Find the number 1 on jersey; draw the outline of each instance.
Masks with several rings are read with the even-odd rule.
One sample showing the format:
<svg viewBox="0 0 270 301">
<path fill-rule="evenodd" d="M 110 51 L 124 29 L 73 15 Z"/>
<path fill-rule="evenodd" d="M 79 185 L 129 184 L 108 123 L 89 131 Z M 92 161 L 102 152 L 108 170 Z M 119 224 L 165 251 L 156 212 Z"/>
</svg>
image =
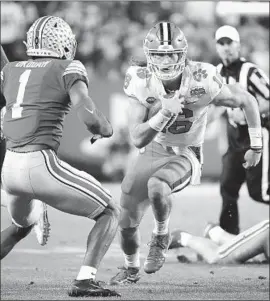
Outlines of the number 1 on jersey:
<svg viewBox="0 0 270 301">
<path fill-rule="evenodd" d="M 22 116 L 22 112 L 23 108 L 22 109 L 21 105 L 23 102 L 24 95 L 25 93 L 25 89 L 30 76 L 31 70 L 25 70 L 21 75 L 19 79 L 19 87 L 17 96 L 16 101 L 12 107 L 12 118 L 19 118 Z"/>
</svg>

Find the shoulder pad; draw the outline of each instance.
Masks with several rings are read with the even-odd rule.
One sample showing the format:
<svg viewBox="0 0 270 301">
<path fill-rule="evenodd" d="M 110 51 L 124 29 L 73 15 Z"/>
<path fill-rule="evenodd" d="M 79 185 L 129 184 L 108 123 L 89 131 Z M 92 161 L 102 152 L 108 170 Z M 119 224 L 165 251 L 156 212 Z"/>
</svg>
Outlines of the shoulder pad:
<svg viewBox="0 0 270 301">
<path fill-rule="evenodd" d="M 128 96 L 132 96 L 136 97 L 136 90 L 142 88 L 146 87 L 147 83 L 147 81 L 151 78 L 152 74 L 151 73 L 147 67 L 134 66 L 130 66 L 127 71 L 126 74 L 124 84 L 124 91 Z"/>
<path fill-rule="evenodd" d="M 148 68 L 146 67 L 134 66 L 130 66 L 127 71 L 126 74 L 130 74 L 130 75 L 135 77 L 136 78 L 141 79 L 143 80 L 151 77 L 152 75 Z"/>
<path fill-rule="evenodd" d="M 71 61 L 65 61 L 65 68 L 62 74 L 62 78 L 64 83 L 65 90 L 68 91 L 74 83 L 78 80 L 80 80 L 86 83 L 87 86 L 89 86 L 89 81 L 88 77 L 87 72 L 83 64 L 78 60 L 73 60 Z"/>
<path fill-rule="evenodd" d="M 213 65 L 208 63 L 198 62 L 192 62 L 191 69 L 194 80 L 198 82 L 204 81 L 209 79 L 209 75 L 211 75 L 214 73 L 216 73 L 216 67 Z"/>
</svg>

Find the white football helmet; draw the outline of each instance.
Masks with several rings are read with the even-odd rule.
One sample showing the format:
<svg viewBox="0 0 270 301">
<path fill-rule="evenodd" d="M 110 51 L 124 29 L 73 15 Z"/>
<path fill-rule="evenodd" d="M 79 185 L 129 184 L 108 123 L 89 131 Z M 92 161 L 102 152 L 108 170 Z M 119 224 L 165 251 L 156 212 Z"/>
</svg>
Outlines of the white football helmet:
<svg viewBox="0 0 270 301">
<path fill-rule="evenodd" d="M 185 63 L 187 54 L 188 45 L 185 36 L 181 30 L 174 24 L 170 22 L 160 22 L 150 29 L 144 40 L 143 47 L 147 59 L 147 63 L 149 67 L 156 75 L 159 79 L 164 80 L 170 80 L 176 77 L 182 73 L 185 67 Z M 157 55 L 161 55 L 163 54 L 177 54 L 178 56 L 177 62 L 173 64 L 160 64 L 156 63 L 152 56 Z"/>
<path fill-rule="evenodd" d="M 26 52 L 28 56 L 44 56 L 55 57 L 63 59 L 74 59 L 75 54 L 76 50 L 77 44 L 75 37 L 69 25 L 62 19 L 58 17 L 50 16 L 46 16 L 38 19 L 34 22 L 30 28 L 27 33 L 27 41 L 25 44 L 27 48 Z"/>
</svg>

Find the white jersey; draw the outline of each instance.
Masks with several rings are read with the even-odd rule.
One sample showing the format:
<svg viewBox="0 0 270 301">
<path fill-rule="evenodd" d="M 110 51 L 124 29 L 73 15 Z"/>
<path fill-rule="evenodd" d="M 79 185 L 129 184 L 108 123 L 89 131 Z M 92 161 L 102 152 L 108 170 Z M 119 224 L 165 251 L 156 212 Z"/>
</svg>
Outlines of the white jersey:
<svg viewBox="0 0 270 301">
<path fill-rule="evenodd" d="M 209 103 L 218 95 L 223 85 L 217 72 L 216 67 L 209 63 L 195 62 L 190 62 L 184 69 L 180 88 L 180 95 L 185 96 L 183 112 L 179 114 L 176 120 L 166 131 L 160 132 L 155 136 L 155 141 L 165 146 L 201 146 L 204 141 L 204 137 L 207 121 L 207 112 Z M 166 94 L 163 84 L 147 67 L 131 66 L 127 71 L 124 87 L 124 91 L 128 96 L 136 98 L 140 103 L 149 109 L 161 96 Z"/>
</svg>

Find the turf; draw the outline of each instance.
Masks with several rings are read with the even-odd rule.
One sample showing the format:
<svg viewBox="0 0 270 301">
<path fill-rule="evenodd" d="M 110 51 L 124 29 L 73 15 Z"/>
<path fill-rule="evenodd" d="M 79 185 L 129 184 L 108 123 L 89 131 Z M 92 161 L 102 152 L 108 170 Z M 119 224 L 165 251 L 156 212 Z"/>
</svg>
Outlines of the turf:
<svg viewBox="0 0 270 301">
<path fill-rule="evenodd" d="M 71 282 L 76 276 L 82 260 L 88 233 L 94 223 L 84 218 L 64 214 L 49 207 L 49 216 L 52 227 L 51 236 L 47 246 L 41 247 L 37 243 L 33 232 L 26 239 L 18 244 L 14 249 L 1 263 L 1 300 L 69 300 L 67 290 Z M 123 287 L 115 287 L 123 296 L 117 300 L 269 300 L 269 264 L 252 264 L 223 266 L 200 263 L 187 264 L 178 262 L 176 258 L 176 250 L 171 250 L 164 266 L 159 272 L 152 275 L 146 275 L 142 270 L 142 279 L 136 284 Z M 206 183 L 195 187 L 189 187 L 176 195 L 170 225 L 171 229 L 178 227 L 198 235 L 202 234 L 207 221 L 217 221 L 221 204 L 218 184 Z M 264 219 L 269 218 L 268 206 L 254 202 L 250 199 L 245 186 L 241 190 L 239 202 L 240 214 L 240 224 L 242 230 Z M 123 258 L 118 245 L 118 238 L 116 237 L 101 265 L 96 278 L 106 282 L 118 271 L 117 267 L 123 265 Z M 154 224 L 151 210 L 148 210 L 141 224 L 141 235 L 142 239 L 141 260 L 142 265 L 147 254 L 148 246 L 147 246 Z M 120 184 L 103 183 L 111 191 L 117 202 L 119 201 L 120 191 Z M 1 215 L 1 225 L 2 229 L 9 225 L 10 221 L 7 211 L 2 206 Z M 92 298 L 98 300 L 113 299 L 111 298 Z"/>
</svg>

